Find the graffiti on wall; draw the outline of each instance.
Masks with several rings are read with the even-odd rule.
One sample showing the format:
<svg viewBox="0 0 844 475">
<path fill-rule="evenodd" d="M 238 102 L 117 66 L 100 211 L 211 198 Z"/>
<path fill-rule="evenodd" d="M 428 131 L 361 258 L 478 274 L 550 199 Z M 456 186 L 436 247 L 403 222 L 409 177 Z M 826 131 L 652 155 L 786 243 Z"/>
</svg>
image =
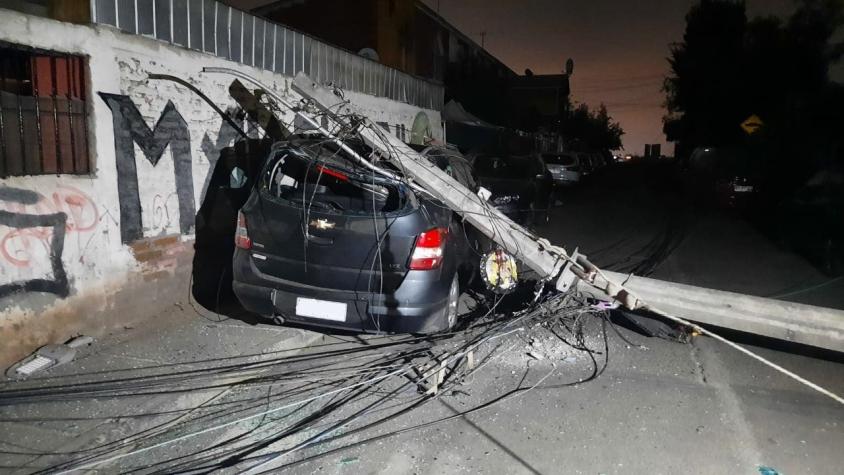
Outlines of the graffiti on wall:
<svg viewBox="0 0 844 475">
<path fill-rule="evenodd" d="M 13 215 L 46 216 L 64 214 L 64 232 L 68 234 L 91 231 L 98 225 L 100 218 L 96 204 L 85 193 L 73 187 L 58 185 L 49 198 L 37 192 L 14 188 L 0 188 L 0 209 Z M 14 267 L 29 267 L 34 255 L 41 248 L 48 248 L 53 236 L 53 232 L 50 226 L 38 226 L 20 227 L 3 224 L 11 229 L 0 233 L 0 258 Z"/>
<path fill-rule="evenodd" d="M 157 165 L 165 149 L 169 146 L 173 157 L 176 191 L 179 213 L 179 225 L 181 234 L 190 234 L 193 230 L 195 215 L 195 204 L 190 143 L 190 134 L 187 122 L 178 111 L 172 101 L 168 101 L 154 127 L 150 129 L 136 106 L 128 96 L 100 92 L 99 94 L 111 110 L 113 122 L 122 242 L 127 243 L 143 238 L 142 211 L 134 144 L 137 144 L 144 156 L 153 166 Z"/>
<path fill-rule="evenodd" d="M 209 167 L 201 190 L 200 201 L 204 201 L 213 172 L 219 158 L 221 150 L 240 137 L 240 133 L 225 120 L 223 120 L 218 131 L 216 140 L 212 140 L 207 132 L 204 133 L 201 142 L 201 149 L 205 155 L 209 162 Z M 244 127 L 244 116 L 245 112 L 239 107 L 229 107 L 225 112 L 243 131 Z M 253 127 L 252 134 L 257 136 L 257 131 L 254 130 L 254 125 L 250 122 L 246 122 L 245 125 Z"/>
<path fill-rule="evenodd" d="M 69 293 L 68 279 L 62 262 L 65 234 L 70 229 L 77 229 L 74 218 L 85 214 L 77 207 L 86 207 L 83 196 L 74 195 L 72 190 L 66 194 L 56 192 L 52 204 L 37 192 L 3 186 L 0 190 L 0 226 L 8 228 L 0 238 L 0 257 L 10 265 L 21 267 L 30 265 L 33 258 L 40 251 L 47 256 L 52 273 L 51 278 L 42 277 L 15 281 L 0 285 L 0 298 L 18 292 L 41 292 L 52 293 L 60 297 L 66 297 Z M 64 212 L 70 208 L 74 210 L 71 214 Z"/>
</svg>

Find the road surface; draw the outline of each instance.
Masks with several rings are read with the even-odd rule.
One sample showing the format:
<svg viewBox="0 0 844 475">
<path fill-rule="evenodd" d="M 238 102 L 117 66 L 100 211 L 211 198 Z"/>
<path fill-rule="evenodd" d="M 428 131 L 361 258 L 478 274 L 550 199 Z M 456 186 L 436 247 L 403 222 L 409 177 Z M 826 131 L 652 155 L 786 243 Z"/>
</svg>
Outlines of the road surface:
<svg viewBox="0 0 844 475">
<path fill-rule="evenodd" d="M 381 419 L 383 413 L 373 410 L 326 435 L 337 438 L 315 446 L 295 447 L 327 426 L 320 426 L 257 448 L 248 458 L 218 472 L 236 473 L 259 461 L 263 455 L 294 449 L 265 468 L 290 473 L 350 473 L 429 474 L 455 473 L 712 474 L 759 474 L 765 466 L 784 474 L 841 474 L 844 461 L 844 407 L 708 338 L 696 337 L 686 344 L 644 336 L 590 316 L 583 331 L 587 352 L 554 337 L 543 325 L 507 334 L 485 345 L 480 355 L 492 354 L 479 369 L 418 408 L 347 437 L 349 430 Z M 262 365 L 272 360 L 279 375 L 298 364 L 274 359 L 277 355 L 313 355 L 331 348 L 364 348 L 403 338 L 323 334 L 228 318 L 185 303 L 153 318 L 142 328 L 126 328 L 84 349 L 77 360 L 24 384 L 6 381 L 0 383 L 0 473 L 55 471 L 59 463 L 83 460 L 94 449 L 162 429 L 158 436 L 110 453 L 120 455 L 232 420 L 217 409 L 243 406 L 243 415 L 278 410 L 274 415 L 235 424 L 97 466 L 102 473 L 172 471 L 172 464 L 203 450 L 218 450 L 218 444 L 265 441 L 281 418 L 296 415 L 274 399 L 274 383 L 238 384 L 244 369 L 231 370 L 235 361 Z M 635 268 L 658 278 L 764 295 L 800 290 L 794 297 L 835 304 L 843 297 L 829 290 L 835 283 L 808 292 L 804 289 L 829 281 L 799 257 L 784 253 L 740 219 L 716 213 L 690 213 L 661 178 L 647 168 L 617 168 L 564 195 L 545 234 L 571 249 L 577 244 L 598 262 L 620 269 Z M 844 359 L 839 355 L 759 347 L 753 350 L 839 394 L 844 394 Z M 173 389 L 143 395 L 154 374 L 188 379 L 203 374 L 193 390 Z M 89 388 L 131 383 L 130 391 L 115 395 L 61 391 L 80 381 L 91 381 Z M 405 388 L 390 396 L 398 407 L 420 396 L 398 376 L 388 388 Z M 374 389 L 337 413 L 339 419 L 384 394 Z M 38 390 L 39 400 L 15 392 L 25 387 Z M 461 417 L 454 415 L 490 404 Z M 398 431 L 403 433 L 365 442 Z"/>
</svg>

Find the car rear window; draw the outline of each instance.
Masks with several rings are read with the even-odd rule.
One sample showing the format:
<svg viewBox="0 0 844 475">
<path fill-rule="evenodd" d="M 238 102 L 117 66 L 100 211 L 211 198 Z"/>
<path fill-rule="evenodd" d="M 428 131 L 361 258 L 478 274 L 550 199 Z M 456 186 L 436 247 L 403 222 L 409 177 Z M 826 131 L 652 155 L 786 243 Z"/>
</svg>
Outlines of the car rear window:
<svg viewBox="0 0 844 475">
<path fill-rule="evenodd" d="M 570 155 L 564 154 L 544 154 L 543 157 L 547 164 L 561 165 L 566 166 L 571 166 L 576 165 L 575 158 Z"/>
<path fill-rule="evenodd" d="M 367 215 L 392 213 L 403 210 L 408 204 L 408 196 L 404 186 L 371 175 L 354 168 L 351 162 L 347 163 L 336 153 L 321 148 L 317 153 L 311 148 L 291 146 L 275 149 L 263 168 L 260 185 L 263 192 L 271 198 L 282 201 L 289 205 L 327 212 L 356 215 Z"/>
</svg>

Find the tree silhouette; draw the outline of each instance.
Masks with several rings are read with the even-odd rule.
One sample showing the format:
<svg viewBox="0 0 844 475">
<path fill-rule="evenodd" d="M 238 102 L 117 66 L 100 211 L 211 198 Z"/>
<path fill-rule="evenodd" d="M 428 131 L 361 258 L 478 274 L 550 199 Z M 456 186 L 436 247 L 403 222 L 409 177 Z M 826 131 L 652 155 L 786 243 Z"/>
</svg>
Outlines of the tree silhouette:
<svg viewBox="0 0 844 475">
<path fill-rule="evenodd" d="M 844 21 L 844 4 L 839 0 L 797 0 L 794 14 L 786 22 L 774 17 L 762 17 L 748 20 L 744 3 L 730 0 L 702 0 L 688 12 L 683 42 L 672 45 L 669 60 L 672 75 L 664 83 L 668 113 L 664 120 L 664 130 L 669 140 L 676 141 L 679 155 L 687 155 L 694 147 L 709 146 L 744 147 L 774 189 L 785 191 L 804 180 L 816 168 L 837 160 L 840 164 L 844 134 L 840 131 L 844 106 L 841 86 L 829 80 L 830 65 L 839 60 L 844 52 L 844 42 L 836 41 L 836 33 Z M 760 116 L 765 124 L 761 131 L 748 138 L 738 125 L 752 114 Z"/>
<path fill-rule="evenodd" d="M 563 133 L 578 148 L 586 150 L 619 150 L 622 146 L 621 138 L 624 132 L 620 125 L 610 117 L 604 104 L 600 105 L 597 111 L 593 111 L 585 104 L 579 104 L 564 122 L 562 128 Z"/>
<path fill-rule="evenodd" d="M 666 104 L 670 115 L 666 119 L 666 132 L 669 140 L 680 142 L 682 151 L 689 146 L 715 146 L 737 141 L 739 131 L 737 124 L 743 119 L 738 103 L 742 93 L 742 54 L 744 37 L 747 21 L 744 4 L 726 0 L 704 0 L 692 7 L 686 18 L 687 25 L 682 43 L 672 45 L 669 61 L 673 76 L 666 79 L 664 87 L 667 94 Z"/>
</svg>

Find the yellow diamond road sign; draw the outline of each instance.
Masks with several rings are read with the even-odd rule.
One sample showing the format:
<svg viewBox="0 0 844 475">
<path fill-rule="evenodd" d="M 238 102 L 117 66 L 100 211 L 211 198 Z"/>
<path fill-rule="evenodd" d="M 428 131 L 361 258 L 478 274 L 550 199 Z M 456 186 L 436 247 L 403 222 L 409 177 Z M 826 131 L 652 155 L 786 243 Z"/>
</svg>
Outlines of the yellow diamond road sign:
<svg viewBox="0 0 844 475">
<path fill-rule="evenodd" d="M 754 114 L 749 117 L 743 122 L 740 125 L 745 132 L 750 135 L 758 131 L 764 124 L 758 116 Z"/>
</svg>

